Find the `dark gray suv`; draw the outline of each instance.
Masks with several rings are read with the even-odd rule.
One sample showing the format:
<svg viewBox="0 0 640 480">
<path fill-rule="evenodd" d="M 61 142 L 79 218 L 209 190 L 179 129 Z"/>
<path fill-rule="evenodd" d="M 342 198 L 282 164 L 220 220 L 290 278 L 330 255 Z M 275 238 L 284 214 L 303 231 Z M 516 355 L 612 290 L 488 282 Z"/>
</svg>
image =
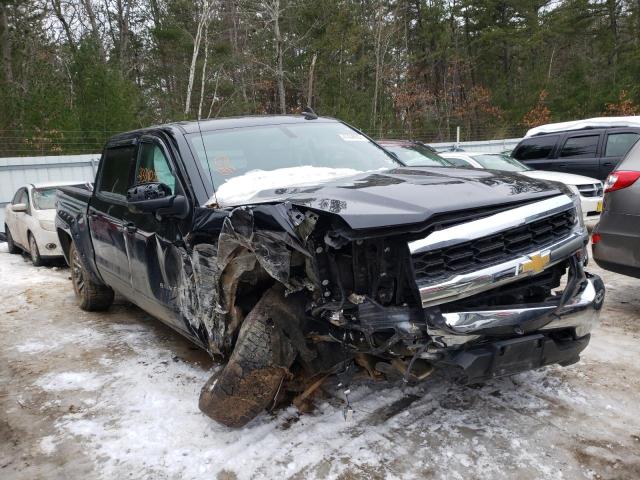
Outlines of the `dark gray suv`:
<svg viewBox="0 0 640 480">
<path fill-rule="evenodd" d="M 637 142 L 614 171 L 608 176 L 605 186 L 604 209 L 599 222 L 595 228 L 592 237 L 594 259 L 598 265 L 605 269 L 626 275 L 640 278 L 640 180 L 640 142 Z"/>
<path fill-rule="evenodd" d="M 608 128 L 589 128 L 559 132 L 538 134 L 521 140 L 514 150 L 511 156 L 534 169 L 571 173 L 604 180 L 611 171 L 615 169 L 619 162 L 640 137 L 640 127 L 610 127 Z"/>
</svg>

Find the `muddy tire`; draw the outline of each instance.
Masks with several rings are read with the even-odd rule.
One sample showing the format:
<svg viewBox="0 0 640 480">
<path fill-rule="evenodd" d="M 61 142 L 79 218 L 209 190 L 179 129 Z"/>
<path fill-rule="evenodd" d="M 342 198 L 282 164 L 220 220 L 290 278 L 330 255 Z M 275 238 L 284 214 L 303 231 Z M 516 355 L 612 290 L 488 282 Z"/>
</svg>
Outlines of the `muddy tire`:
<svg viewBox="0 0 640 480">
<path fill-rule="evenodd" d="M 275 362 L 272 345 L 274 332 L 274 328 L 268 314 L 270 302 L 275 300 L 274 295 L 280 294 L 270 290 L 262 298 L 247 316 L 242 324 L 235 347 L 227 365 L 223 369 L 212 376 L 202 389 L 199 402 L 199 408 L 212 419 L 226 426 L 236 428 L 243 426 L 272 404 L 288 370 Z M 294 360 L 290 354 L 285 362 L 289 364 Z"/>
<path fill-rule="evenodd" d="M 20 250 L 18 246 L 14 243 L 13 238 L 9 229 L 7 225 L 5 223 L 5 231 L 6 239 L 8 247 L 8 252 L 11 254 L 15 254 L 20 253 Z"/>
<path fill-rule="evenodd" d="M 43 265 L 43 261 L 38 248 L 37 243 L 34 236 L 30 232 L 28 237 L 29 245 L 29 251 L 33 265 L 38 267 Z"/>
<path fill-rule="evenodd" d="M 107 310 L 113 302 L 114 297 L 114 293 L 112 289 L 102 284 L 99 284 L 93 281 L 80 260 L 80 256 L 73 242 L 70 247 L 69 256 L 72 282 L 75 294 L 81 309 L 87 311 L 100 311 Z"/>
</svg>

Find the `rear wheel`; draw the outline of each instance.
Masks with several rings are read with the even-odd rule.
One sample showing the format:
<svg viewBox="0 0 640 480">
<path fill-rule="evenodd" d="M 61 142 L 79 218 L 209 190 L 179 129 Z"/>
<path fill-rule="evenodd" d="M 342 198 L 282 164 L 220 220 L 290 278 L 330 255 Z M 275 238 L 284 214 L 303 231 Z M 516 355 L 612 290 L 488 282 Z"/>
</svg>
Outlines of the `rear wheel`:
<svg viewBox="0 0 640 480">
<path fill-rule="evenodd" d="M 8 252 L 11 254 L 16 254 L 20 252 L 20 251 L 19 247 L 15 244 L 13 238 L 9 229 L 7 225 L 5 223 L 5 231 L 8 248 Z"/>
<path fill-rule="evenodd" d="M 211 418 L 224 425 L 237 428 L 245 425 L 262 411 L 271 405 L 287 373 L 287 368 L 293 360 L 292 350 L 285 345 L 279 345 L 280 350 L 288 352 L 283 359 L 286 365 L 280 365 L 276 362 L 272 346 L 274 331 L 273 323 L 269 314 L 278 312 L 271 307 L 277 302 L 282 302 L 282 295 L 277 289 L 270 289 L 260 300 L 244 320 L 233 352 L 227 365 L 212 376 L 202 389 L 199 402 L 200 409 Z M 282 336 L 278 341 L 286 341 Z"/>
<path fill-rule="evenodd" d="M 100 311 L 108 309 L 113 302 L 114 296 L 113 290 L 107 286 L 93 281 L 81 262 L 79 253 L 76 248 L 74 243 L 71 243 L 69 255 L 72 282 L 75 294 L 81 309 L 87 311 Z"/>
<path fill-rule="evenodd" d="M 29 250 L 33 265 L 38 267 L 43 265 L 43 261 L 40 255 L 36 240 L 34 236 L 29 232 Z"/>
</svg>

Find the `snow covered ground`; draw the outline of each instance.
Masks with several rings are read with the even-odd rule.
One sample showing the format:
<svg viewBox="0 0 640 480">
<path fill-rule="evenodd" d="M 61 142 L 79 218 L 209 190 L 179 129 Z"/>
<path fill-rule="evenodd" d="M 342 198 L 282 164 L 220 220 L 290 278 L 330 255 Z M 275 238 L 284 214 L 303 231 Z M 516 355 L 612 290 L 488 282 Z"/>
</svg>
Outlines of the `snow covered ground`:
<svg viewBox="0 0 640 480">
<path fill-rule="evenodd" d="M 75 305 L 67 268 L 34 268 L 25 257 L 6 254 L 6 246 L 0 243 L 0 479 L 67 478 L 240 479 L 257 478 L 392 478 L 636 479 L 640 477 L 640 325 L 640 281 L 600 271 L 609 287 L 603 320 L 580 364 L 565 368 L 550 368 L 488 383 L 480 388 L 463 387 L 437 380 L 404 391 L 398 386 L 360 381 L 351 387 L 350 401 L 356 413 L 349 423 L 343 418 L 344 396 L 335 388 L 329 388 L 313 413 L 301 415 L 293 408 L 261 416 L 239 431 L 217 425 L 197 410 L 199 388 L 217 366 L 204 353 L 136 308 L 121 300 L 106 314 L 83 313 Z"/>
</svg>

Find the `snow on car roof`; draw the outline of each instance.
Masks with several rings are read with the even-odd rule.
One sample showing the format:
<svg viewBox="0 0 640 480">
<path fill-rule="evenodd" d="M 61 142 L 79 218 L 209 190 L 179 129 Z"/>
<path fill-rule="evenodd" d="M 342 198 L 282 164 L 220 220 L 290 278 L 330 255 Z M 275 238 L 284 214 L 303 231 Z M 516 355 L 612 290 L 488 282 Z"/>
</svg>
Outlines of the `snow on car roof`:
<svg viewBox="0 0 640 480">
<path fill-rule="evenodd" d="M 617 127 L 640 127 L 640 116 L 622 116 L 620 117 L 599 117 L 587 119 L 555 123 L 543 125 L 531 129 L 525 134 L 525 138 L 540 134 L 549 133 L 560 132 L 590 128 Z"/>
<path fill-rule="evenodd" d="M 29 183 L 30 186 L 37 189 L 42 188 L 60 187 L 65 186 L 78 185 L 82 185 L 88 182 L 82 180 L 78 180 L 76 181 L 53 181 L 45 182 Z"/>
</svg>

